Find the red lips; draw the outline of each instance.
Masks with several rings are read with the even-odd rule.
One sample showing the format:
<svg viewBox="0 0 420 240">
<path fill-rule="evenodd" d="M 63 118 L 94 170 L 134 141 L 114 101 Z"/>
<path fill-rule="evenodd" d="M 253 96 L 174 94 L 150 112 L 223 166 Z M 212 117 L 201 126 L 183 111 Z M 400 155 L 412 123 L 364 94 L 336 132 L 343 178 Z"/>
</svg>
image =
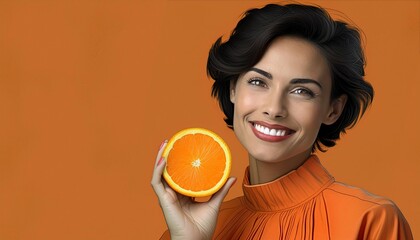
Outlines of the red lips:
<svg viewBox="0 0 420 240">
<path fill-rule="evenodd" d="M 284 140 L 290 137 L 295 131 L 291 129 L 281 125 L 268 123 L 259 121 L 253 121 L 255 122 L 250 122 L 251 128 L 255 136 L 260 139 L 264 141 L 271 142 L 279 142 Z M 271 129 L 285 131 L 283 136 L 276 136 L 265 134 L 261 132 L 256 129 L 255 124 L 265 127 L 271 130 Z"/>
</svg>

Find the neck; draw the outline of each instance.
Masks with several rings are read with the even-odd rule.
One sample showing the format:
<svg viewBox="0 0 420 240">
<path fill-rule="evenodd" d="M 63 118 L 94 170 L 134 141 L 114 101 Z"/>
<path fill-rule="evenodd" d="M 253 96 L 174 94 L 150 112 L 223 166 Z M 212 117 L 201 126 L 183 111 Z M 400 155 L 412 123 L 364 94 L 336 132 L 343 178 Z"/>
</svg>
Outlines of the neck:
<svg viewBox="0 0 420 240">
<path fill-rule="evenodd" d="M 249 169 L 250 183 L 253 185 L 266 183 L 274 180 L 287 174 L 291 171 L 296 169 L 302 165 L 309 157 L 311 153 L 310 148 L 309 150 L 287 159 L 283 159 L 283 160 L 272 163 L 258 160 L 253 157 L 249 154 Z"/>
</svg>

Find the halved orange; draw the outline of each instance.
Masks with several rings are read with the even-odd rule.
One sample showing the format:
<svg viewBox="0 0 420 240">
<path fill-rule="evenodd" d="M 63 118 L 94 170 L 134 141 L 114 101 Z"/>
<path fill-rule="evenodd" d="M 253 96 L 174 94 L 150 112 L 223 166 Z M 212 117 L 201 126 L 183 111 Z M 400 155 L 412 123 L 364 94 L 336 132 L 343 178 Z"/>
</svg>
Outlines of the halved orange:
<svg viewBox="0 0 420 240">
<path fill-rule="evenodd" d="M 220 189 L 228 179 L 231 168 L 231 156 L 229 148 L 222 138 L 213 132 L 202 128 L 189 128 L 178 132 L 170 139 L 165 148 L 162 156 L 165 158 L 167 163 L 163 175 L 167 183 L 176 191 L 184 195 L 194 197 L 203 197 L 212 195 Z"/>
</svg>

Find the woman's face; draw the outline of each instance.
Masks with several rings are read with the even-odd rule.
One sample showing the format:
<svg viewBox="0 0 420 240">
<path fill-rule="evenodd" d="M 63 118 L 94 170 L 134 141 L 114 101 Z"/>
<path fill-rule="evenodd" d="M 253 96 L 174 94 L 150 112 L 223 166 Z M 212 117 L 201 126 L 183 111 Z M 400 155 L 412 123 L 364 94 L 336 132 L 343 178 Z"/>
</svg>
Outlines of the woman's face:
<svg viewBox="0 0 420 240">
<path fill-rule="evenodd" d="M 327 61 L 316 46 L 300 38 L 288 36 L 283 36 L 274 40 L 268 48 L 260 61 L 247 72 L 243 73 L 231 87 L 231 100 L 234 105 L 234 131 L 239 140 L 253 158 L 265 162 L 277 162 L 299 156 L 309 155 L 322 123 L 331 124 L 337 119 L 346 101 L 330 101 L 331 85 L 331 77 Z"/>
</svg>

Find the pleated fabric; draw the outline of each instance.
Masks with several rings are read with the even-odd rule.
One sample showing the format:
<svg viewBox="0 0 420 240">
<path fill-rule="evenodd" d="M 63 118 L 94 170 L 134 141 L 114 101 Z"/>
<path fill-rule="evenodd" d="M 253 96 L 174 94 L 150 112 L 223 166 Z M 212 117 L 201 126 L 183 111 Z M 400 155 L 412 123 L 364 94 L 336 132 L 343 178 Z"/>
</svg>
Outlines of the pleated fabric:
<svg viewBox="0 0 420 240">
<path fill-rule="evenodd" d="M 409 225 L 399 209 L 393 202 L 385 198 L 373 195 L 361 189 L 349 186 L 335 181 L 333 177 L 324 169 L 316 155 L 312 155 L 301 167 L 278 179 L 264 184 L 251 185 L 249 181 L 249 171 L 246 169 L 243 184 L 243 196 L 234 199 L 223 203 L 219 213 L 218 222 L 213 239 L 304 239 L 409 239 L 413 239 Z M 160 239 L 171 239 L 168 230 Z"/>
</svg>

